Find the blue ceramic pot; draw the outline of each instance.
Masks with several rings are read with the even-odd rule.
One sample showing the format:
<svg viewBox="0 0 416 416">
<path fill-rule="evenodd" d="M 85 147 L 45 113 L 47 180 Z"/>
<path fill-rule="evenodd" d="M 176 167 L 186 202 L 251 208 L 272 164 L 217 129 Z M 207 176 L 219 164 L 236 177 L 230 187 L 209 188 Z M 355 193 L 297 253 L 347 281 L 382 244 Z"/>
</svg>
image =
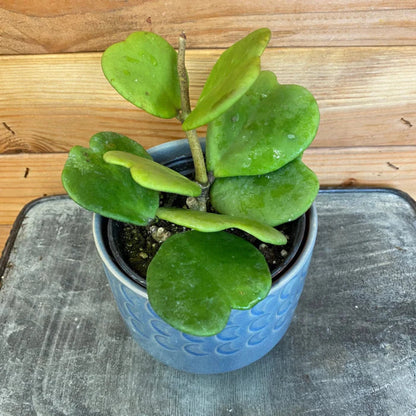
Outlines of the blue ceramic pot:
<svg viewBox="0 0 416 416">
<path fill-rule="evenodd" d="M 302 246 L 293 263 L 272 286 L 269 296 L 249 310 L 232 310 L 229 321 L 223 331 L 215 336 L 205 337 L 192 336 L 178 331 L 162 320 L 153 310 L 148 301 L 146 290 L 127 276 L 117 265 L 108 251 L 106 221 L 103 217 L 94 214 L 93 229 L 96 246 L 104 265 L 104 269 L 120 312 L 131 334 L 141 347 L 158 360 L 172 367 L 189 372 L 209 374 L 226 372 L 242 368 L 264 356 L 278 343 L 288 329 L 303 288 L 317 233 L 317 216 L 314 204 L 306 215 L 306 230 Z M 179 140 L 154 147 L 148 151 L 157 162 L 165 164 L 190 155 L 187 140 Z"/>
</svg>

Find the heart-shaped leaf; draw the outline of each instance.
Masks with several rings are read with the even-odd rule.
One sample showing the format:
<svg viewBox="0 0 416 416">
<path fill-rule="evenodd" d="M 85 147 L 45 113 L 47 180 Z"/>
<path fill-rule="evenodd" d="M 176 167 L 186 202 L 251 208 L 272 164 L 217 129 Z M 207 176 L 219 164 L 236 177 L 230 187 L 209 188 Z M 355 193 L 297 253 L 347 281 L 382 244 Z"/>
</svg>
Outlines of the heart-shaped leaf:
<svg viewBox="0 0 416 416">
<path fill-rule="evenodd" d="M 283 245 L 287 243 L 286 237 L 279 230 L 255 220 L 251 219 L 227 215 L 204 212 L 193 210 L 177 208 L 170 208 L 160 207 L 155 215 L 160 218 L 191 229 L 203 232 L 216 232 L 231 228 L 236 228 L 244 231 L 254 236 L 264 242 L 276 245 Z"/>
<path fill-rule="evenodd" d="M 286 222 L 294 220 L 306 212 L 314 200 L 319 190 L 319 183 L 315 173 L 308 168 L 300 159 L 296 159 L 278 170 L 264 175 L 223 178 L 216 179 L 211 189 L 211 202 L 215 209 L 220 213 L 255 219 L 271 226 L 276 226 Z"/>
<path fill-rule="evenodd" d="M 134 32 L 126 40 L 112 45 L 102 54 L 102 67 L 104 74 L 113 87 L 126 99 L 138 107 L 153 115 L 163 118 L 171 118 L 176 117 L 181 105 L 179 79 L 177 69 L 177 54 L 173 47 L 163 38 L 151 32 Z"/>
<path fill-rule="evenodd" d="M 249 309 L 267 295 L 271 286 L 271 276 L 266 262 L 262 254 L 253 246 L 243 239 L 225 232 L 213 233 L 202 233 L 195 231 L 190 231 L 174 235 L 164 242 L 149 266 L 147 274 L 147 289 L 150 303 L 157 314 L 176 329 L 193 335 L 208 336 L 218 333 L 225 327 L 232 309 Z"/>
<path fill-rule="evenodd" d="M 251 33 L 227 49 L 220 57 L 214 66 L 205 84 L 197 104 L 182 126 L 185 131 L 197 128 L 213 120 L 225 111 L 233 104 L 249 89 L 260 73 L 260 57 L 268 43 L 271 35 L 270 30 L 266 28 L 262 28 Z"/>
<path fill-rule="evenodd" d="M 137 184 L 131 177 L 129 171 L 122 167 L 109 164 L 103 160 L 103 154 L 111 150 L 118 150 L 132 153 L 143 158 L 152 158 L 141 145 L 122 135 L 110 132 L 105 132 L 94 135 L 90 140 L 90 149 L 79 146 L 72 147 L 62 173 L 62 182 L 67 192 L 74 201 L 85 208 L 110 218 L 139 225 L 145 225 L 154 217 L 159 204 L 159 193 L 145 188 Z"/>
<path fill-rule="evenodd" d="M 200 186 L 186 177 L 175 171 L 167 167 L 148 159 L 130 153 L 119 151 L 111 151 L 104 154 L 104 160 L 109 163 L 129 168 L 133 179 L 139 184 L 144 187 L 158 191 L 165 192 L 176 193 L 181 195 L 198 197 L 202 191 Z"/>
<path fill-rule="evenodd" d="M 263 71 L 253 85 L 242 98 L 227 111 L 209 125 L 207 133 L 206 155 L 208 168 L 217 177 L 264 174 L 276 170 L 296 158 L 310 145 L 316 134 L 319 123 L 319 111 L 316 101 L 309 91 L 298 85 L 279 85 L 273 72 Z"/>
</svg>

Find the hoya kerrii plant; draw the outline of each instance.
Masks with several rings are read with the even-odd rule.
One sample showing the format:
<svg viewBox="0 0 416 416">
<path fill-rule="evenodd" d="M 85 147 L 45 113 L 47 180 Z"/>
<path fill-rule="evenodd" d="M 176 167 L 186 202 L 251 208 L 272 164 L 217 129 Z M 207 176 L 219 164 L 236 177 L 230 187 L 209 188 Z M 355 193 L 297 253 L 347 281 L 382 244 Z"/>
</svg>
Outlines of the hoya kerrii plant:
<svg viewBox="0 0 416 416">
<path fill-rule="evenodd" d="M 77 145 L 71 149 L 62 174 L 63 184 L 71 198 L 82 206 L 108 218 L 145 227 L 163 220 L 186 227 L 187 231 L 172 235 L 163 243 L 148 267 L 146 279 L 148 298 L 156 313 L 173 327 L 192 335 L 209 336 L 220 332 L 226 325 L 231 309 L 248 309 L 267 296 L 271 286 L 271 274 L 263 254 L 245 239 L 225 231 L 230 228 L 241 229 L 267 244 L 286 245 L 286 238 L 276 227 L 301 216 L 313 203 L 319 188 L 317 177 L 301 160 L 302 154 L 315 137 L 319 122 L 319 110 L 312 93 L 299 85 L 280 85 L 273 72 L 261 70 L 260 58 L 270 39 L 270 30 L 263 28 L 253 32 L 230 47 L 221 55 L 211 71 L 194 108 L 190 106 L 188 76 L 185 65 L 185 35 L 180 35 L 178 52 L 163 38 L 151 32 L 135 32 L 124 41 L 110 46 L 102 55 L 102 68 L 107 79 L 121 95 L 136 106 L 157 117 L 178 119 L 188 139 L 196 174 L 192 180 L 154 161 L 139 143 L 115 132 L 102 132 L 92 136 L 88 149 Z M 187 196 L 187 207 L 161 206 L 161 192 Z M 206 124 L 207 128 L 205 158 L 195 129 Z"/>
</svg>

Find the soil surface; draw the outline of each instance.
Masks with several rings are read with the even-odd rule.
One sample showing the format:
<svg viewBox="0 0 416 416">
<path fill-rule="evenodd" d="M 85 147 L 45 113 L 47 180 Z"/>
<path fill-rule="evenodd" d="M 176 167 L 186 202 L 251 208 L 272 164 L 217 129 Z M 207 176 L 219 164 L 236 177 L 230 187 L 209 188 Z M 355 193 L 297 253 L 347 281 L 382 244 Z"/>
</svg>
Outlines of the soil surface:
<svg viewBox="0 0 416 416">
<path fill-rule="evenodd" d="M 148 226 L 137 226 L 124 223 L 120 224 L 121 229 L 119 241 L 120 245 L 120 252 L 125 262 L 142 277 L 146 277 L 147 268 L 163 242 L 172 234 L 183 232 L 189 229 L 163 220 L 158 220 Z M 265 243 L 247 233 L 238 229 L 228 229 L 226 231 L 239 236 L 250 242 L 263 254 L 272 273 L 284 263 L 288 256 L 292 252 L 295 241 L 295 237 L 298 227 L 298 220 L 275 227 L 286 236 L 288 241 L 286 245 L 277 246 Z M 165 206 L 186 206 L 185 198 L 178 201 L 167 200 L 165 195 L 161 203 Z"/>
<path fill-rule="evenodd" d="M 162 220 L 158 220 L 147 226 L 143 227 L 124 223 L 119 223 L 120 229 L 118 241 L 121 256 L 127 265 L 143 278 L 145 278 L 147 273 L 147 268 L 163 242 L 167 238 L 171 235 L 177 233 L 187 231 L 187 228 Z M 255 246 L 264 256 L 272 275 L 275 275 L 289 257 L 294 255 L 293 250 L 297 248 L 296 245 L 300 241 L 295 238 L 299 228 L 299 219 L 292 222 L 275 227 L 286 236 L 288 241 L 286 245 L 280 246 L 265 243 L 257 239 L 251 235 L 238 229 L 231 229 L 225 230 L 245 239 Z M 170 206 L 187 208 L 186 197 L 175 194 L 160 193 L 160 205 L 170 207 Z M 187 158 L 173 163 L 168 166 L 193 180 L 193 163 L 191 158 Z M 211 212 L 215 212 L 211 206 L 207 206 L 207 211 Z"/>
</svg>

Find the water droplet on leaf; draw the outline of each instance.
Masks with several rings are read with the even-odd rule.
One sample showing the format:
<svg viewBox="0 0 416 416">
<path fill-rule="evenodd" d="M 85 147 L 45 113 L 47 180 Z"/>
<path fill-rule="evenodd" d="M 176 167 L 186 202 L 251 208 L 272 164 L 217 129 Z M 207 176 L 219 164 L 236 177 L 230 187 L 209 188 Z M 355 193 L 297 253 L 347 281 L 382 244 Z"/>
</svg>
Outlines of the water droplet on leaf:
<svg viewBox="0 0 416 416">
<path fill-rule="evenodd" d="M 273 149 L 273 158 L 275 159 L 279 159 L 281 155 L 280 151 L 275 149 L 274 151 Z"/>
</svg>

